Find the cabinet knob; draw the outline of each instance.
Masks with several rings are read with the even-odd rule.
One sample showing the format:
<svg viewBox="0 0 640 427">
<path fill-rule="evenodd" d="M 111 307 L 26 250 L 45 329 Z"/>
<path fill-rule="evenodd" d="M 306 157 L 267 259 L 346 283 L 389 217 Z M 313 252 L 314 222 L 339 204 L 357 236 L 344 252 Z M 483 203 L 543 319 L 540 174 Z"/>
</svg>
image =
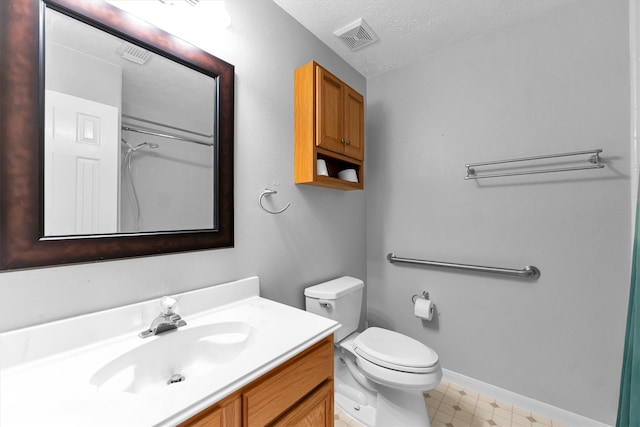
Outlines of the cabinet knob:
<svg viewBox="0 0 640 427">
<path fill-rule="evenodd" d="M 345 145 L 343 144 L 345 144 L 345 139 L 343 138 L 341 138 L 341 144 Z"/>
<path fill-rule="evenodd" d="M 347 140 L 346 143 L 347 145 L 351 145 L 351 144 L 350 140 Z"/>
</svg>

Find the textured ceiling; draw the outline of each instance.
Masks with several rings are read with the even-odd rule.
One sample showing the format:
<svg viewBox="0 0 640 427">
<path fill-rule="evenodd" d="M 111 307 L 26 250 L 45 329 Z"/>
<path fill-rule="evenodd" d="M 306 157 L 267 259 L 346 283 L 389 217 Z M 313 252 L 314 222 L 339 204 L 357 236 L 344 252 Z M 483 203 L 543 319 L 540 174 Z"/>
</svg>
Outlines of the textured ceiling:
<svg viewBox="0 0 640 427">
<path fill-rule="evenodd" d="M 445 48 L 480 36 L 500 28 L 528 20 L 576 0 L 272 0 L 348 62 L 364 76 L 369 77 L 411 62 Z M 363 17 L 380 41 L 356 51 L 352 51 L 332 33 Z"/>
</svg>

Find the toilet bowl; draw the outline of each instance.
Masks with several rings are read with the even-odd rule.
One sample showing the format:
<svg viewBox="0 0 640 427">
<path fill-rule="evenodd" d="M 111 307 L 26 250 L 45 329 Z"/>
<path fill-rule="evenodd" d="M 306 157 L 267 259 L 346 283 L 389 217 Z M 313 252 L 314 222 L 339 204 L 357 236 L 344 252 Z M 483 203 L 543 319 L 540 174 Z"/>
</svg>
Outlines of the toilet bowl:
<svg viewBox="0 0 640 427">
<path fill-rule="evenodd" d="M 346 276 L 305 289 L 306 310 L 336 320 L 342 325 L 335 333 L 336 348 L 335 355 L 335 400 L 339 407 L 363 424 L 371 427 L 420 426 L 430 426 L 429 419 L 423 393 L 436 387 L 441 382 L 442 372 L 437 353 L 417 340 L 396 332 L 377 327 L 370 327 L 361 332 L 356 332 L 362 306 L 363 281 Z"/>
</svg>

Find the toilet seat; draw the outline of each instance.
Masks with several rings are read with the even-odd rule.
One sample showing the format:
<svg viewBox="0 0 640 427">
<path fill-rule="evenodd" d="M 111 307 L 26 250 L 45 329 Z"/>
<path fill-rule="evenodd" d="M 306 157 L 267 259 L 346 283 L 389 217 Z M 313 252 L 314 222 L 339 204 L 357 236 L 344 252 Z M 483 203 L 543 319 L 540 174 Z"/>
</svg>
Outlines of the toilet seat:
<svg viewBox="0 0 640 427">
<path fill-rule="evenodd" d="M 430 373 L 413 373 L 400 371 L 391 369 L 375 364 L 360 356 L 357 356 L 357 365 L 367 378 L 378 384 L 397 389 L 404 390 L 426 391 L 435 388 L 440 382 L 442 378 L 442 370 L 438 362 Z"/>
<path fill-rule="evenodd" d="M 437 353 L 417 340 L 396 332 L 376 327 L 370 327 L 356 337 L 353 342 L 355 354 L 369 362 L 384 368 L 407 373 L 422 374 L 430 373 L 440 369 Z"/>
</svg>

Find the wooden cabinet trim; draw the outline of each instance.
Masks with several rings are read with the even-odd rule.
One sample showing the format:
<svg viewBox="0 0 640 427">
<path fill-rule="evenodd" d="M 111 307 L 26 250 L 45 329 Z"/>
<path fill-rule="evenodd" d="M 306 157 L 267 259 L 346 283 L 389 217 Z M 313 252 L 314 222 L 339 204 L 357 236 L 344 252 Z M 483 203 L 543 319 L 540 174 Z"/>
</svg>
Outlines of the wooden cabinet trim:
<svg viewBox="0 0 640 427">
<path fill-rule="evenodd" d="M 316 99 L 314 87 L 315 81 L 315 67 L 307 67 L 296 68 L 294 75 L 294 142 L 296 140 L 294 158 L 294 182 L 308 182 L 313 180 L 317 173 L 314 148 L 314 144 L 299 144 L 298 141 L 313 141 L 315 137 L 315 130 L 316 126 L 315 119 L 315 111 Z"/>
<path fill-rule="evenodd" d="M 182 423 L 178 424 L 178 427 L 241 427 L 242 423 L 242 402 L 240 393 L 235 393 L 195 415 Z"/>
</svg>

